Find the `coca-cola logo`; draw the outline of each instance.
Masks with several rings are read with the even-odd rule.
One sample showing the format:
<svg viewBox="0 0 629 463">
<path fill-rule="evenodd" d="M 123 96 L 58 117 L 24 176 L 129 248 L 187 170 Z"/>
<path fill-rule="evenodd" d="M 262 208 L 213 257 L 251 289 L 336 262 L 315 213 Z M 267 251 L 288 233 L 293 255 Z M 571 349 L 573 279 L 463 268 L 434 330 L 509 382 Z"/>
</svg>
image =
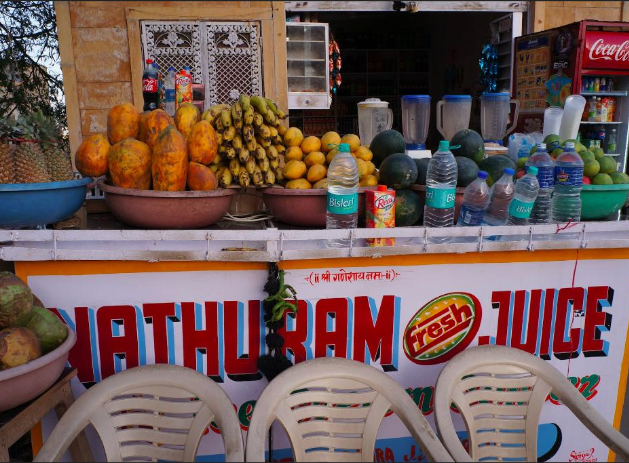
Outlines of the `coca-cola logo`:
<svg viewBox="0 0 629 463">
<path fill-rule="evenodd" d="M 620 44 L 607 44 L 603 38 L 600 38 L 594 42 L 589 52 L 589 59 L 593 61 L 601 59 L 611 61 L 611 60 L 620 61 L 629 61 L 629 40 L 626 40 Z"/>
<path fill-rule="evenodd" d="M 388 209 L 392 207 L 395 201 L 394 197 L 391 195 L 383 195 L 374 200 L 374 204 L 377 209 Z"/>
<path fill-rule="evenodd" d="M 146 78 L 142 80 L 143 93 L 144 92 L 157 92 L 158 88 L 158 79 Z"/>
</svg>

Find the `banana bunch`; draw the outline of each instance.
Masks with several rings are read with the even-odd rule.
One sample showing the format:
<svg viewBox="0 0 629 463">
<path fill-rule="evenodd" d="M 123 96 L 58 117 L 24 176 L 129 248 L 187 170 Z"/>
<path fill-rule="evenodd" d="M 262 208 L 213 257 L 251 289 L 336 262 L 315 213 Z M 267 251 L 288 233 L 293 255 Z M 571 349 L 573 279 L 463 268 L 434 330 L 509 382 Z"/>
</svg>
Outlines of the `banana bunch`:
<svg viewBox="0 0 629 463">
<path fill-rule="evenodd" d="M 220 186 L 225 188 L 231 185 L 239 185 L 243 187 L 272 185 L 282 180 L 283 176 L 280 167 L 280 156 L 287 150 L 282 139 L 286 129 L 280 122 L 288 116 L 273 101 L 259 96 L 250 96 L 242 94 L 233 105 L 222 104 L 216 105 L 204 112 L 201 118 L 211 123 L 216 131 L 218 142 L 218 155 L 210 167 L 216 173 Z"/>
</svg>

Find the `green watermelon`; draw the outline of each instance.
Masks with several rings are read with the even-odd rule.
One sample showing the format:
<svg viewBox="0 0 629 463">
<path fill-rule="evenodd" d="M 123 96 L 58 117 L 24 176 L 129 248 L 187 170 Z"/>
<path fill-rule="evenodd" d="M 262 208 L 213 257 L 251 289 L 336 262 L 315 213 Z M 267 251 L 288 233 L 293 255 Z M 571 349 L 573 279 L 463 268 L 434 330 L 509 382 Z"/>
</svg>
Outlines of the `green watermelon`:
<svg viewBox="0 0 629 463">
<path fill-rule="evenodd" d="M 372 162 L 379 168 L 384 159 L 390 155 L 396 153 L 404 153 L 406 149 L 406 144 L 402 134 L 394 130 L 387 130 L 376 135 L 373 139 L 369 147 L 373 154 Z"/>
<path fill-rule="evenodd" d="M 475 131 L 469 129 L 465 129 L 456 133 L 450 142 L 450 149 L 455 156 L 460 156 L 468 158 L 479 164 L 485 157 L 484 141 L 481 136 Z"/>
<path fill-rule="evenodd" d="M 475 162 L 468 158 L 458 156 L 460 157 L 454 157 L 457 163 L 458 171 L 457 183 L 457 187 L 466 187 L 476 179 L 478 175 L 479 170 L 478 166 Z"/>
<path fill-rule="evenodd" d="M 505 168 L 511 168 L 515 171 L 517 168 L 516 164 L 508 155 L 493 155 L 479 163 L 479 169 L 488 172 L 487 182 L 489 186 L 498 181 L 503 174 Z"/>
<path fill-rule="evenodd" d="M 405 153 L 394 153 L 387 157 L 382 163 L 379 170 L 379 182 L 386 185 L 391 188 L 398 190 L 408 188 L 416 181 L 418 174 L 418 169 L 413 159 Z"/>
<path fill-rule="evenodd" d="M 395 227 L 402 227 L 415 225 L 422 217 L 423 215 L 424 204 L 418 194 L 411 190 L 401 190 L 396 191 L 395 206 Z"/>
<path fill-rule="evenodd" d="M 34 332 L 40 343 L 42 354 L 50 352 L 62 344 L 67 339 L 67 330 L 64 323 L 52 312 L 47 309 L 33 305 L 32 311 L 17 322 L 18 326 L 27 328 Z"/>
<path fill-rule="evenodd" d="M 420 159 L 414 159 L 418 171 L 418 175 L 415 183 L 421 185 L 426 185 L 426 180 L 428 165 L 430 161 L 430 158 L 422 158 Z"/>
</svg>

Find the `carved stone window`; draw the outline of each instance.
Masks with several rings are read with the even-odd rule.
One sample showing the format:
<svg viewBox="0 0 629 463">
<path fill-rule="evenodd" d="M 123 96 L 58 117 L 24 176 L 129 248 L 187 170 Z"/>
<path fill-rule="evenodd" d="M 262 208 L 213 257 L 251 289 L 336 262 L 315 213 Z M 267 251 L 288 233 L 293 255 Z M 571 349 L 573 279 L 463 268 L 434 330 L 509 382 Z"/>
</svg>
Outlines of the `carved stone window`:
<svg viewBox="0 0 629 463">
<path fill-rule="evenodd" d="M 237 99 L 240 93 L 254 94 L 263 94 L 261 67 L 260 24 L 256 22 L 198 22 L 176 21 L 141 21 L 144 59 L 153 58 L 164 73 L 171 65 L 178 71 L 188 65 L 192 71 L 194 83 L 205 83 L 206 97 L 205 108 L 220 103 L 231 103 Z"/>
</svg>

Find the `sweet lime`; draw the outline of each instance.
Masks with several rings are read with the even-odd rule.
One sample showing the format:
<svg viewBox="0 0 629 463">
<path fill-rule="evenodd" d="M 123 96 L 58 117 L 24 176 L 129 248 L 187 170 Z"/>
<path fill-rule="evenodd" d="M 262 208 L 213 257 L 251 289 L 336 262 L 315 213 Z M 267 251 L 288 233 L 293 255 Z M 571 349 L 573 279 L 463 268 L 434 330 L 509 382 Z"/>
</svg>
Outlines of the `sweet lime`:
<svg viewBox="0 0 629 463">
<path fill-rule="evenodd" d="M 525 166 L 529 158 L 527 157 L 521 157 L 523 158 L 519 158 L 516 164 L 518 169 L 523 169 Z"/>
<path fill-rule="evenodd" d="M 599 147 L 592 149 L 591 151 L 595 156 L 596 159 L 598 159 L 604 156 L 604 152 L 602 148 L 597 148 Z"/>
<path fill-rule="evenodd" d="M 579 154 L 583 161 L 585 163 L 589 161 L 592 161 L 596 159 L 595 154 L 588 150 L 584 151 L 583 151 L 580 153 Z"/>
<path fill-rule="evenodd" d="M 625 173 L 616 172 L 609 174 L 614 184 L 629 184 L 629 176 Z"/>
<path fill-rule="evenodd" d="M 612 185 L 613 181 L 610 175 L 604 173 L 600 173 L 598 174 L 592 178 L 592 184 L 595 185 Z"/>
<path fill-rule="evenodd" d="M 533 145 L 530 150 L 529 153 L 529 155 L 531 155 L 535 153 L 537 149 L 537 146 L 535 145 Z"/>
<path fill-rule="evenodd" d="M 598 161 L 600 165 L 600 172 L 605 174 L 609 174 L 616 171 L 616 163 L 613 158 L 609 157 L 601 157 L 603 158 L 598 159 Z"/>
<path fill-rule="evenodd" d="M 594 160 L 590 160 L 586 162 L 584 159 L 584 175 L 587 177 L 592 178 L 596 176 L 600 171 L 600 165 L 598 161 Z"/>
<path fill-rule="evenodd" d="M 553 149 L 551 153 L 551 156 L 554 158 L 556 158 L 564 152 L 565 151 L 561 148 L 557 147 L 558 148 Z"/>
<path fill-rule="evenodd" d="M 545 137 L 543 142 L 547 145 L 547 148 L 549 151 L 554 149 L 560 146 L 562 142 L 560 137 L 559 136 L 559 135 L 554 134 L 550 134 Z"/>
<path fill-rule="evenodd" d="M 575 145 L 575 150 L 578 154 L 579 153 L 583 151 L 587 150 L 587 149 L 582 143 L 578 142 Z"/>
</svg>

